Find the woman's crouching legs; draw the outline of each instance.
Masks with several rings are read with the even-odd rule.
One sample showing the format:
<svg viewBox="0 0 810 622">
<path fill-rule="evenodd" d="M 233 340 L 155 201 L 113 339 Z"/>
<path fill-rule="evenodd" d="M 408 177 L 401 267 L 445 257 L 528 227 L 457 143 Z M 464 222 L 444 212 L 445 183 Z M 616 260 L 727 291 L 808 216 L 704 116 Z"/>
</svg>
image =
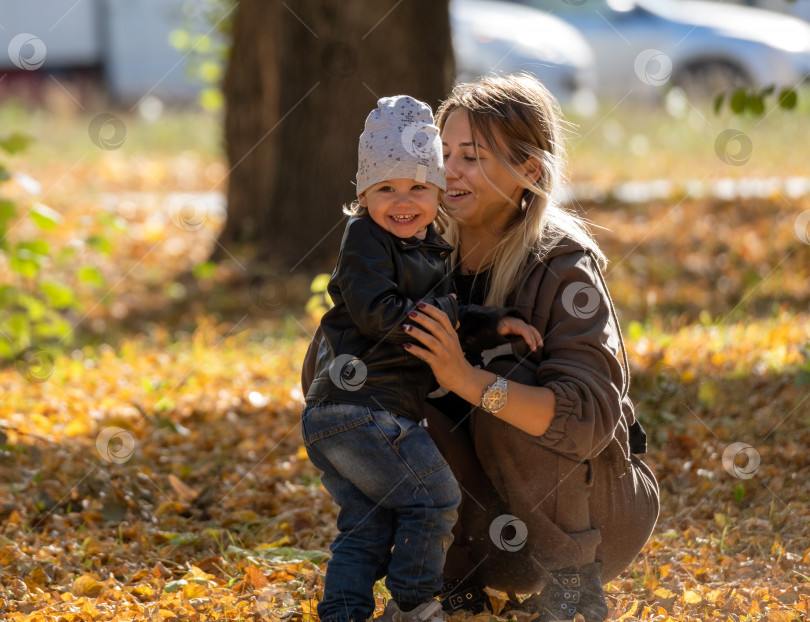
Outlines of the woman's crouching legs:
<svg viewBox="0 0 810 622">
<path fill-rule="evenodd" d="M 474 576 L 477 581 L 496 589 L 512 590 L 518 593 L 541 592 L 554 572 L 575 569 L 599 562 L 602 583 L 619 574 L 639 552 L 654 526 L 658 509 L 657 486 L 648 468 L 636 457 L 628 464 L 608 450 L 592 461 L 575 461 L 548 450 L 533 437 L 479 410 L 471 415 L 470 436 L 460 428 L 447 435 L 454 426 L 434 410 L 430 417 L 432 435 L 454 471 L 463 493 L 456 530 L 456 542 L 448 554 L 445 577 Z"/>
</svg>

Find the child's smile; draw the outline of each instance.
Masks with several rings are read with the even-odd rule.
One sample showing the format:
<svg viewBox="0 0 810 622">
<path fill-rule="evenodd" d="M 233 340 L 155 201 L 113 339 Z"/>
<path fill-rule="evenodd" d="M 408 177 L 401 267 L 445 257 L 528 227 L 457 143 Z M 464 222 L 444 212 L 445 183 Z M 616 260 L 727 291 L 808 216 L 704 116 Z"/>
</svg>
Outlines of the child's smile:
<svg viewBox="0 0 810 622">
<path fill-rule="evenodd" d="M 424 239 L 426 227 L 435 219 L 438 209 L 439 188 L 428 182 L 419 182 L 412 179 L 399 178 L 385 181 L 372 185 L 359 199 L 360 204 L 366 207 L 372 220 L 387 231 L 400 238 L 418 237 Z"/>
</svg>

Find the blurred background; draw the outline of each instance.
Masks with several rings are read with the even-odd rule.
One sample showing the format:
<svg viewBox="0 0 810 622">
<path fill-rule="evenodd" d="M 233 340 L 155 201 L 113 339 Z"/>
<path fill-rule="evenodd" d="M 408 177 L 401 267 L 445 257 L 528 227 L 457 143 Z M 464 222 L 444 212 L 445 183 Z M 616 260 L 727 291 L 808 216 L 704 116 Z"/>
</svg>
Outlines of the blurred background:
<svg viewBox="0 0 810 622">
<path fill-rule="evenodd" d="M 328 303 L 325 290 L 345 221 L 340 207 L 353 199 L 358 139 L 365 117 L 381 96 L 405 92 L 437 106 L 456 82 L 485 74 L 527 71 L 537 75 L 559 99 L 566 119 L 569 170 L 555 198 L 587 217 L 609 259 L 606 276 L 625 335 L 633 378 L 631 397 L 651 439 L 647 461 L 658 474 L 663 497 L 659 527 L 635 566 L 607 589 L 613 614 L 628 620 L 800 620 L 809 612 L 808 437 L 810 418 L 810 0 L 759 0 L 762 4 L 687 0 L 135 0 L 0 0 L 0 493 L 0 614 L 64 613 L 84 597 L 139 609 L 159 602 L 162 619 L 247 619 L 243 605 L 264 587 L 262 620 L 311 622 L 320 584 L 318 566 L 329 541 L 334 509 L 300 445 L 300 365 L 308 342 Z"/>
<path fill-rule="evenodd" d="M 41 278 L 65 255 L 80 268 L 52 280 L 64 302 L 90 297 L 91 316 L 106 313 L 132 319 L 132 308 L 149 309 L 149 295 L 133 306 L 126 298 L 133 292 L 154 294 L 157 307 L 166 293 L 185 305 L 184 290 L 216 275 L 252 283 L 259 273 L 280 273 L 277 297 L 300 305 L 313 274 L 331 269 L 344 220 L 339 207 L 353 198 L 357 138 L 364 118 L 379 96 L 406 91 L 436 106 L 455 82 L 489 73 L 532 72 L 559 98 L 568 122 L 569 179 L 557 196 L 611 229 L 603 243 L 625 245 L 627 224 L 614 222 L 620 207 L 646 219 L 657 204 L 683 211 L 710 201 L 764 202 L 779 213 L 808 193 L 806 140 L 810 59 L 810 0 L 767 1 L 767 7 L 693 0 L 461 0 L 341 6 L 333 2 L 270 3 L 223 0 L 47 0 L 24 4 L 7 0 L 0 5 L 0 137 L 4 137 L 7 205 L 4 228 L 27 212 L 53 224 L 47 235 L 65 235 L 62 243 L 22 246 L 3 249 L 10 277 Z M 623 306 L 640 322 L 660 308 L 669 317 L 720 314 L 739 292 L 724 273 L 724 249 L 741 238 L 702 240 L 695 279 L 706 279 L 699 301 L 664 282 L 637 253 L 615 267 L 620 283 L 644 283 Z M 97 298 L 96 289 L 121 279 L 120 295 Z M 9 242 L 26 229 L 27 218 L 10 231 Z M 660 235 L 680 231 L 653 219 Z M 28 334 L 3 354 L 34 343 Z"/>
<path fill-rule="evenodd" d="M 451 0 L 449 11 L 457 80 L 467 80 L 492 71 L 511 72 L 522 69 L 536 73 L 563 102 L 584 90 L 599 98 L 637 93 L 655 99 L 654 86 L 678 87 L 690 94 L 715 94 L 722 86 L 795 86 L 802 83 L 810 68 L 807 22 L 810 17 L 808 1 L 755 0 L 747 2 L 712 2 L 688 0 Z M 187 105 L 202 97 L 205 106 L 216 107 L 216 96 L 204 87 L 217 85 L 226 61 L 233 4 L 225 0 L 137 0 L 84 0 L 68 7 L 61 0 L 41 0 L 28 5 L 6 1 L 2 4 L 3 44 L 4 97 L 27 96 L 41 103 L 47 80 L 64 80 L 82 97 L 103 94 L 112 102 L 122 105 L 141 104 L 147 97 Z M 657 48 L 664 56 L 640 78 L 634 69 L 648 59 L 635 59 L 641 51 Z M 428 33 L 414 31 L 416 39 Z M 196 62 L 203 58 L 213 64 Z"/>
</svg>

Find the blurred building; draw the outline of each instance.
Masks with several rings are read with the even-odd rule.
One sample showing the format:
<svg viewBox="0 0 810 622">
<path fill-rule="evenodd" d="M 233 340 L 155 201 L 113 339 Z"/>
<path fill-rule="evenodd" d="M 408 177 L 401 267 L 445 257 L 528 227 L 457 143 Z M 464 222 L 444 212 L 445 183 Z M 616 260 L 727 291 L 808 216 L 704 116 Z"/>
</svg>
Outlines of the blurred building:
<svg viewBox="0 0 810 622">
<path fill-rule="evenodd" d="M 135 103 L 149 95 L 168 101 L 186 102 L 194 99 L 204 85 L 189 75 L 189 55 L 170 44 L 171 33 L 191 28 L 196 32 L 205 32 L 212 27 L 192 12 L 196 5 L 182 0 L 84 0 L 77 2 L 62 0 L 0 0 L 0 93 L 36 92 L 39 86 L 55 83 L 61 85 L 70 84 L 75 92 L 92 83 L 105 88 L 114 101 L 124 104 Z"/>
</svg>

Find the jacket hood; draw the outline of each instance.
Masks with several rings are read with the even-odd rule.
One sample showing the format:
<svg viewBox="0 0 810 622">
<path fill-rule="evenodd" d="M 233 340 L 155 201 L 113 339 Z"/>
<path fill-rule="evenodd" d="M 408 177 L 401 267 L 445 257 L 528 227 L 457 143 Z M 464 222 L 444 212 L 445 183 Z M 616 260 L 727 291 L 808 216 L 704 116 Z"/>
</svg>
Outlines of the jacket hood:
<svg viewBox="0 0 810 622">
<path fill-rule="evenodd" d="M 554 245 L 551 249 L 541 256 L 541 260 L 545 261 L 549 259 L 573 253 L 587 252 L 587 249 L 578 242 L 568 237 L 561 237 Z M 539 248 L 537 252 L 539 253 Z"/>
</svg>

